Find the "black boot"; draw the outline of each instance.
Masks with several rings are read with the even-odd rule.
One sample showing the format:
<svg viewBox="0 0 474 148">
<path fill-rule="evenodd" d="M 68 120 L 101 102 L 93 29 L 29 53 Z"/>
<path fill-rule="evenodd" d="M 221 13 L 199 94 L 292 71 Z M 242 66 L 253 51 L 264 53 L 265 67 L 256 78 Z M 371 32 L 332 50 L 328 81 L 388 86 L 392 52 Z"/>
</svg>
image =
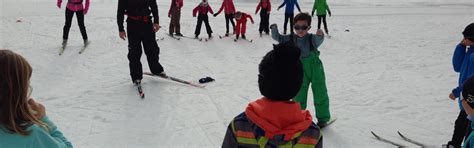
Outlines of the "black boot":
<svg viewBox="0 0 474 148">
<path fill-rule="evenodd" d="M 242 35 L 242 39 L 246 39 L 246 37 L 243 33 Z"/>
</svg>

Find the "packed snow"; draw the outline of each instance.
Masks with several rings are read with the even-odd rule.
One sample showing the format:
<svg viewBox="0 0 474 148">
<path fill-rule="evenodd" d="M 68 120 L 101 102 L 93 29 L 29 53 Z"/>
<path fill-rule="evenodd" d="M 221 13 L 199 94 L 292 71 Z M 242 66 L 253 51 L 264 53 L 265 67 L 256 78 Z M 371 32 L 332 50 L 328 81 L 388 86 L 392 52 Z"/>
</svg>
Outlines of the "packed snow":
<svg viewBox="0 0 474 148">
<path fill-rule="evenodd" d="M 58 56 L 64 22 L 64 9 L 57 9 L 55 0 L 0 0 L 0 48 L 10 49 L 26 57 L 34 68 L 32 80 L 33 97 L 46 105 L 48 115 L 58 126 L 75 147 L 83 148 L 208 147 L 220 147 L 227 127 L 232 118 L 243 111 L 249 102 L 261 97 L 257 84 L 258 64 L 265 53 L 269 51 L 274 43 L 270 36 L 258 37 L 259 15 L 254 15 L 257 0 L 234 0 L 237 9 L 252 14 L 256 23 L 248 26 L 247 37 L 253 39 L 253 43 L 243 41 L 235 42 L 230 38 L 221 39 L 217 38 L 206 42 L 183 38 L 179 41 L 167 36 L 169 20 L 166 16 L 170 0 L 158 0 L 161 29 L 156 36 L 166 38 L 157 42 L 161 49 L 160 60 L 168 75 L 193 81 L 209 76 L 217 80 L 203 89 L 188 86 L 166 80 L 145 76 L 142 83 L 146 97 L 142 101 L 130 79 L 127 56 L 127 42 L 119 39 L 116 21 L 117 0 L 92 0 L 89 12 L 85 17 L 87 32 L 91 43 L 83 54 L 77 54 L 83 43 L 75 17 L 70 32 L 69 45 L 62 56 Z M 464 27 L 474 21 L 474 0 L 449 0 L 327 0 L 334 15 L 327 20 L 332 38 L 327 38 L 319 49 L 325 68 L 332 114 L 338 118 L 336 122 L 323 130 L 324 147 L 333 148 L 390 147 L 393 146 L 376 140 L 369 132 L 374 131 L 379 135 L 410 147 L 417 146 L 402 140 L 395 132 L 399 131 L 411 138 L 438 147 L 450 140 L 455 120 L 459 112 L 457 101 L 449 100 L 448 95 L 457 84 L 458 76 L 452 69 L 451 60 L 455 45 L 461 40 Z M 200 1 L 184 1 L 181 23 L 183 35 L 193 36 L 196 19 L 192 17 L 191 11 Z M 215 36 L 225 34 L 225 22 L 222 14 L 215 18 L 210 15 L 210 22 Z M 270 22 L 277 23 L 281 31 L 283 26 L 283 10 L 275 11 L 281 1 L 273 0 Z M 311 12 L 313 0 L 304 0 L 299 2 L 303 11 Z M 220 0 L 211 0 L 210 5 L 216 12 L 220 6 Z M 314 17 L 311 32 L 315 33 L 318 20 Z M 308 107 L 314 117 L 314 106 L 309 102 Z M 142 61 L 146 72 L 148 68 L 143 54 Z M 203 26 L 201 37 L 206 36 Z"/>
</svg>

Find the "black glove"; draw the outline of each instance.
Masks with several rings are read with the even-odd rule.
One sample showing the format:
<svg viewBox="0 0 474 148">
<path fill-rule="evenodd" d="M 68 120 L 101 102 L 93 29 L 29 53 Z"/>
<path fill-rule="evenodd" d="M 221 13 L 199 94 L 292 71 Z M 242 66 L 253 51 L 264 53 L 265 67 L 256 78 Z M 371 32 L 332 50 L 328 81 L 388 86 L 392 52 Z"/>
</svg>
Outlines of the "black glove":
<svg viewBox="0 0 474 148">
<path fill-rule="evenodd" d="M 219 14 L 216 13 L 212 15 L 214 16 L 215 17 Z"/>
<path fill-rule="evenodd" d="M 314 14 L 314 11 L 312 11 L 311 15 L 313 18 Z"/>
</svg>

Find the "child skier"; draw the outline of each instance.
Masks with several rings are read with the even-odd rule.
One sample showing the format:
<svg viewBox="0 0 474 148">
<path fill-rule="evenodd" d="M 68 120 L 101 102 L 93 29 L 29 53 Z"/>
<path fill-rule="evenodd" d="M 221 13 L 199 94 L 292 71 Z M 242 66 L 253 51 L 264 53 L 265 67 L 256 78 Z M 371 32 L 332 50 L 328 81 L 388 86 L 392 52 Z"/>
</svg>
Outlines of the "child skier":
<svg viewBox="0 0 474 148">
<path fill-rule="evenodd" d="M 274 49 L 266 54 L 259 65 L 259 70 L 258 81 L 259 89 L 263 97 L 248 104 L 245 111 L 232 120 L 227 129 L 222 146 L 224 148 L 251 147 L 311 147 L 322 148 L 322 135 L 319 127 L 313 123 L 311 114 L 306 110 L 301 110 L 300 105 L 296 102 L 291 100 L 297 93 L 303 80 L 303 69 L 300 59 L 299 61 L 300 51 L 293 43 L 282 43 L 278 45 L 274 45 Z"/>
<path fill-rule="evenodd" d="M 467 80 L 466 80 L 463 86 L 463 90 L 462 91 L 460 100 L 462 101 L 462 105 L 465 110 L 466 114 L 467 113 L 469 121 L 471 122 L 470 127 L 468 126 L 469 129 L 474 129 L 474 121 L 473 123 L 474 117 L 474 77 L 471 77 Z M 465 140 L 463 148 L 470 148 L 474 147 L 474 133 L 471 132 Z"/>
<path fill-rule="evenodd" d="M 75 12 L 77 18 L 79 27 L 84 41 L 84 46 L 85 46 L 89 43 L 85 25 L 84 24 L 84 17 L 88 12 L 89 7 L 90 3 L 90 0 L 86 0 L 85 4 L 85 8 L 83 4 L 83 0 L 68 0 L 67 5 L 67 7 L 65 13 L 65 19 L 66 17 L 65 25 L 63 29 L 63 40 L 62 45 L 64 48 L 67 44 L 68 36 L 72 21 L 72 18 Z M 57 7 L 61 9 L 62 0 L 58 0 L 57 3 Z"/>
<path fill-rule="evenodd" d="M 317 14 L 316 14 L 318 18 L 318 29 L 322 28 L 321 27 L 321 20 L 324 24 L 324 28 L 327 35 L 329 35 L 326 20 L 326 14 L 330 14 L 328 15 L 331 16 L 331 12 L 327 3 L 326 0 L 315 0 L 312 11 L 312 16 L 314 16 L 315 9 L 316 11 L 317 9 Z"/>
<path fill-rule="evenodd" d="M 453 67 L 455 72 L 459 72 L 460 74 L 457 88 L 454 88 L 449 96 L 450 99 L 454 100 L 460 97 L 460 93 L 462 89 L 463 84 L 466 79 L 474 75 L 474 23 L 469 24 L 462 33 L 464 37 L 460 43 L 456 46 L 454 53 L 452 61 Z M 461 100 L 458 100 L 460 111 L 458 116 L 456 120 L 453 135 L 451 141 L 448 142 L 446 146 L 460 147 L 464 137 L 470 133 L 470 128 L 467 128 L 469 123 L 468 119 L 466 119 L 466 114 L 461 104 Z M 468 131 L 465 130 L 468 129 Z"/>
<path fill-rule="evenodd" d="M 44 106 L 30 98 L 32 89 L 30 87 L 30 80 L 32 73 L 32 68 L 28 62 L 21 56 L 9 50 L 0 49 L 0 131 L 0 147 L 5 148 L 29 148 L 33 147 L 38 148 L 73 148 L 72 144 L 64 136 L 58 129 L 54 123 L 46 116 L 46 111 Z"/>
<path fill-rule="evenodd" d="M 284 30 L 284 34 L 288 33 L 287 32 L 287 28 L 288 20 L 290 21 L 290 32 L 291 34 L 293 33 L 293 29 L 294 19 L 293 21 L 294 15 L 294 10 L 295 4 L 300 14 L 301 12 L 301 10 L 299 5 L 297 1 L 298 0 L 284 0 L 284 2 L 279 6 L 277 10 L 278 10 L 282 7 L 286 5 L 285 12 Z"/>
<path fill-rule="evenodd" d="M 207 13 L 214 14 L 213 10 L 212 9 L 208 3 L 207 0 L 202 0 L 202 1 L 198 6 L 193 9 L 193 17 L 196 17 L 197 12 L 198 14 L 198 19 L 195 32 L 195 38 L 198 38 L 199 35 L 201 30 L 201 26 L 204 21 L 205 24 L 209 39 L 212 38 L 212 32 L 213 34 L 211 27 L 210 27 Z"/>
<path fill-rule="evenodd" d="M 271 9 L 271 5 L 270 0 L 261 0 L 258 5 L 256 9 L 255 14 L 257 14 L 261 8 L 260 15 L 261 20 L 260 22 L 259 31 L 260 37 L 262 36 L 262 32 L 265 32 L 268 36 L 269 32 L 269 20 Z"/>
<path fill-rule="evenodd" d="M 235 17 L 235 18 L 237 22 L 236 35 L 236 39 L 239 39 L 239 35 L 241 35 L 243 39 L 246 39 L 245 32 L 246 34 L 247 18 L 249 18 L 250 19 L 252 24 L 254 24 L 253 18 L 249 15 L 245 13 L 238 11 L 237 10 Z"/>
<path fill-rule="evenodd" d="M 233 1 L 234 0 L 223 0 L 222 4 L 218 12 L 214 14 L 214 18 L 215 17 L 220 14 L 222 10 L 224 10 L 226 23 L 226 31 L 225 36 L 229 36 L 229 21 L 232 25 L 232 29 L 233 33 L 231 34 L 235 34 L 235 24 L 233 18 L 234 20 L 235 11 L 236 13 L 235 7 Z"/>
<path fill-rule="evenodd" d="M 174 35 L 179 36 L 183 36 L 180 31 L 180 23 L 181 9 L 183 6 L 183 0 L 172 0 L 168 14 L 168 17 L 172 19 L 170 21 L 169 34 L 172 35 L 174 34 L 172 33 L 177 33 Z"/>
<path fill-rule="evenodd" d="M 307 101 L 307 96 L 308 90 L 310 83 L 312 83 L 311 87 L 314 95 L 314 104 L 316 111 L 316 116 L 318 120 L 318 126 L 324 128 L 330 120 L 331 118 L 329 110 L 329 98 L 327 93 L 327 89 L 325 79 L 325 75 L 323 65 L 319 57 L 320 53 L 318 50 L 318 48 L 322 43 L 324 39 L 324 34 L 320 28 L 316 33 L 316 35 L 308 33 L 311 27 L 311 16 L 307 13 L 300 13 L 295 16 L 294 28 L 295 30 L 295 35 L 281 35 L 278 31 L 276 23 L 270 26 L 272 33 L 272 38 L 280 43 L 288 42 L 292 42 L 296 44 L 302 51 L 300 57 L 303 64 L 304 76 L 303 83 L 299 92 L 294 99 L 296 101 L 300 103 L 302 109 L 306 109 Z"/>
</svg>

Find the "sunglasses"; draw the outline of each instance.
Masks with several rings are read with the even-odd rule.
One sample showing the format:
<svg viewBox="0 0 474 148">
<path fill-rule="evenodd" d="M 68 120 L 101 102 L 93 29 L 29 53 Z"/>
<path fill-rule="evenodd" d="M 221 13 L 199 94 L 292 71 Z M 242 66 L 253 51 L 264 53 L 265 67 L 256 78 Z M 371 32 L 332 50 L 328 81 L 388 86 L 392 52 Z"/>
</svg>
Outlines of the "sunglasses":
<svg viewBox="0 0 474 148">
<path fill-rule="evenodd" d="M 295 25 L 294 28 L 296 30 L 307 30 L 309 27 L 310 26 L 302 25 Z"/>
</svg>

